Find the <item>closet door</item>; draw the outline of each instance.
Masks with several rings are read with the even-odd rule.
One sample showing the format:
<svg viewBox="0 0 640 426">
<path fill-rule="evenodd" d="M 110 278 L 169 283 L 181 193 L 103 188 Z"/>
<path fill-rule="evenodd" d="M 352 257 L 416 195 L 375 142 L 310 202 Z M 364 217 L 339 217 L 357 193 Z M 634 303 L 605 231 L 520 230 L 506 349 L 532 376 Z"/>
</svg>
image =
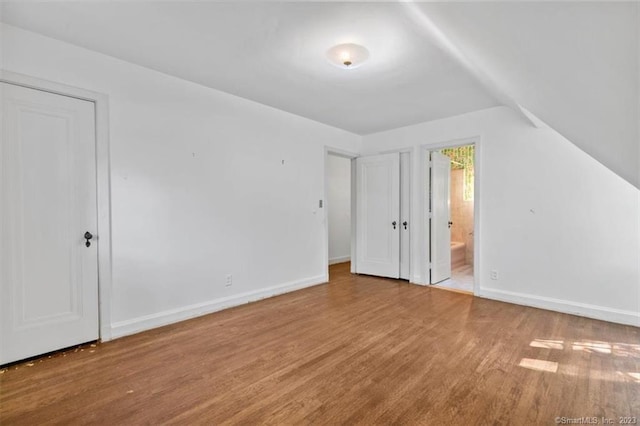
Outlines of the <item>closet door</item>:
<svg viewBox="0 0 640 426">
<path fill-rule="evenodd" d="M 96 231 L 97 224 L 95 132 L 94 103 L 86 101 L 0 82 L 0 94 L 2 123 L 0 148 L 0 365 L 93 340 L 98 339 L 98 283 Z"/>
<path fill-rule="evenodd" d="M 357 224 L 356 228 L 357 256 L 356 273 L 366 274 L 394 278 L 399 278 L 400 266 L 400 233 L 402 226 L 400 222 L 400 160 L 398 152 L 373 156 L 361 157 L 356 160 L 356 182 Z"/>
</svg>

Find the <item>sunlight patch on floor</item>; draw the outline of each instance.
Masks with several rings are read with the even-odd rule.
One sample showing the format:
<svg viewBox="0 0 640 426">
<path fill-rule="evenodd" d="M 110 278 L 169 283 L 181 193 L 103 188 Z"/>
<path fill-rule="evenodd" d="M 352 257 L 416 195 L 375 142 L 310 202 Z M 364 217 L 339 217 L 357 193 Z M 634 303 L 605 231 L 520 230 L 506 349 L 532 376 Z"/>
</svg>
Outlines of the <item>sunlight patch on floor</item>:
<svg viewBox="0 0 640 426">
<path fill-rule="evenodd" d="M 519 366 L 533 370 L 549 372 L 556 373 L 558 369 L 558 364 L 557 362 L 541 360 L 537 359 L 523 358 L 520 362 Z"/>
<path fill-rule="evenodd" d="M 623 357 L 640 358 L 640 345 L 636 344 L 618 343 L 612 343 L 604 341 L 587 340 L 575 341 L 568 340 L 565 344 L 565 340 L 536 338 L 529 343 L 530 347 L 535 348 L 561 350 L 579 351 L 589 354 L 605 355 L 619 357 Z M 521 367 L 537 371 L 558 373 L 559 374 L 569 376 L 582 376 L 587 377 L 591 380 L 603 380 L 608 381 L 640 383 L 640 372 L 618 371 L 614 372 L 597 370 L 574 364 L 567 364 L 561 365 L 557 362 L 537 359 L 523 358 L 518 365 Z"/>
<path fill-rule="evenodd" d="M 636 372 L 618 372 L 618 374 L 622 375 L 625 379 L 629 379 L 634 382 L 636 383 L 640 383 L 640 373 Z"/>
<path fill-rule="evenodd" d="M 579 367 L 571 365 L 560 365 L 559 367 L 558 374 L 576 377 L 584 377 L 590 380 L 594 380 L 614 382 L 623 382 L 640 383 L 640 373 L 634 372 L 629 372 L 615 371 L 617 372 L 599 370 L 595 369 L 581 370 Z"/>
<path fill-rule="evenodd" d="M 612 344 L 613 354 L 619 356 L 623 357 L 627 357 L 640 358 L 640 344 L 633 344 L 617 343 Z"/>
<path fill-rule="evenodd" d="M 604 342 L 594 342 L 585 341 L 581 342 L 572 342 L 572 349 L 575 351 L 594 352 L 604 354 L 612 354 L 612 348 L 610 343 Z"/>
<path fill-rule="evenodd" d="M 581 340 L 583 341 L 570 341 L 566 343 L 567 348 L 570 348 L 574 351 L 580 351 L 588 353 L 594 353 L 606 355 L 612 355 L 622 357 L 640 358 L 640 344 L 614 343 L 603 341 Z M 536 338 L 529 343 L 529 347 L 548 349 L 565 350 L 565 340 L 545 339 Z"/>
<path fill-rule="evenodd" d="M 612 343 L 600 341 L 579 341 L 572 343 L 572 349 L 576 351 L 582 351 L 591 353 L 610 354 L 615 356 L 640 358 L 640 345 L 636 344 L 616 343 Z"/>
<path fill-rule="evenodd" d="M 542 348 L 564 350 L 564 341 L 560 340 L 533 339 L 530 344 L 531 347 Z"/>
</svg>

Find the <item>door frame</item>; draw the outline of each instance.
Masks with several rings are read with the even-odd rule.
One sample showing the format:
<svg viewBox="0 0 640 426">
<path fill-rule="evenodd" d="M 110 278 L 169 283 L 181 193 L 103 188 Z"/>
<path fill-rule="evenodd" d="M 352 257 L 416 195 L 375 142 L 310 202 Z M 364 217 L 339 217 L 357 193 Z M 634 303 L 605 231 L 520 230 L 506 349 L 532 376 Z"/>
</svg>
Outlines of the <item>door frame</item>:
<svg viewBox="0 0 640 426">
<path fill-rule="evenodd" d="M 399 150 L 400 164 L 400 200 L 399 221 L 400 225 L 407 218 L 409 228 L 409 232 L 405 234 L 401 229 L 400 248 L 400 279 L 413 283 L 413 265 L 414 261 L 412 257 L 414 252 L 413 247 L 413 238 L 412 234 L 413 220 L 413 184 L 413 157 L 414 159 L 413 150 Z M 408 277 L 402 278 L 402 254 L 404 238 L 408 238 L 408 254 L 406 254 L 409 266 Z M 406 165 L 408 170 L 406 171 L 408 178 L 405 183 L 406 189 L 403 185 L 403 174 L 404 176 L 402 157 L 403 153 L 407 155 Z M 406 213 L 403 208 L 403 191 L 406 191 L 408 198 L 407 202 L 408 208 Z"/>
<path fill-rule="evenodd" d="M 24 87 L 91 102 L 95 104 L 96 179 L 97 211 L 98 281 L 99 339 L 103 341 L 111 340 L 111 293 L 112 289 L 111 208 L 110 173 L 109 124 L 109 100 L 108 95 L 50 81 L 37 78 L 22 74 L 0 69 L 0 82 Z"/>
<path fill-rule="evenodd" d="M 421 194 L 420 198 L 421 226 L 422 232 L 420 240 L 421 262 L 421 285 L 431 285 L 428 261 L 430 257 L 430 244 L 431 232 L 428 218 L 430 177 L 428 164 L 430 151 L 468 145 L 474 145 L 474 252 L 474 276 L 473 295 L 479 294 L 481 273 L 480 252 L 481 223 L 480 219 L 481 211 L 481 199 L 480 186 L 481 179 L 482 139 L 480 135 L 422 145 L 420 159 L 421 177 L 419 187 Z"/>
<path fill-rule="evenodd" d="M 350 272 L 355 274 L 356 244 L 356 203 L 355 199 L 356 183 L 356 178 L 355 159 L 359 157 L 357 153 L 340 149 L 325 145 L 324 149 L 323 164 L 324 179 L 323 180 L 323 193 L 322 197 L 324 214 L 323 218 L 324 228 L 324 233 L 323 268 L 325 272 L 324 282 L 329 282 L 329 234 L 328 211 L 329 205 L 328 196 L 328 187 L 327 164 L 329 155 L 345 158 L 350 160 L 351 180 L 350 184 L 351 188 L 350 201 L 351 210 L 350 215 L 351 219 L 350 234 L 351 243 L 350 246 Z"/>
</svg>

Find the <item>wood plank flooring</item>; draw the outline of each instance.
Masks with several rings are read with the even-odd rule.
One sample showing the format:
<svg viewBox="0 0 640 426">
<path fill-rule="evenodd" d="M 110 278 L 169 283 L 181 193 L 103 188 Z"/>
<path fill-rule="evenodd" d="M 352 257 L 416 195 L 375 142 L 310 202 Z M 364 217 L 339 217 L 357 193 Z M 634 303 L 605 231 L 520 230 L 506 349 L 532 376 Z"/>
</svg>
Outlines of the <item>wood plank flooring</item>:
<svg viewBox="0 0 640 426">
<path fill-rule="evenodd" d="M 357 424 L 444 425 L 456 424 L 551 425 L 556 417 L 608 417 L 618 422 L 620 416 L 640 416 L 640 329 L 477 298 L 472 296 L 411 285 L 404 282 L 349 274 L 347 263 L 333 266 L 329 283 L 105 343 L 73 350 L 10 367 L 0 374 L 0 425 L 83 424 L 135 425 L 144 424 Z"/>
</svg>

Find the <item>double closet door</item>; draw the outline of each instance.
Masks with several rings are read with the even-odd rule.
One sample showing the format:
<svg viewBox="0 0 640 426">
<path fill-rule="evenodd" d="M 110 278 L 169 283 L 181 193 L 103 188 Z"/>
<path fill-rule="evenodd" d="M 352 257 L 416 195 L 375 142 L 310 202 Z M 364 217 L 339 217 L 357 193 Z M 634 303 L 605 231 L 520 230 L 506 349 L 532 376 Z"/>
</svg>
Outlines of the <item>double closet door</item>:
<svg viewBox="0 0 640 426">
<path fill-rule="evenodd" d="M 391 153 L 356 158 L 356 264 L 355 273 L 394 278 L 409 279 L 410 265 L 410 153 Z"/>
<path fill-rule="evenodd" d="M 95 118 L 94 103 L 74 98 L 0 82 L 0 115 L 2 126 L 0 130 L 0 365 L 5 364 L 93 340 L 98 339 L 98 260 L 96 238 L 97 223 Z"/>
</svg>

